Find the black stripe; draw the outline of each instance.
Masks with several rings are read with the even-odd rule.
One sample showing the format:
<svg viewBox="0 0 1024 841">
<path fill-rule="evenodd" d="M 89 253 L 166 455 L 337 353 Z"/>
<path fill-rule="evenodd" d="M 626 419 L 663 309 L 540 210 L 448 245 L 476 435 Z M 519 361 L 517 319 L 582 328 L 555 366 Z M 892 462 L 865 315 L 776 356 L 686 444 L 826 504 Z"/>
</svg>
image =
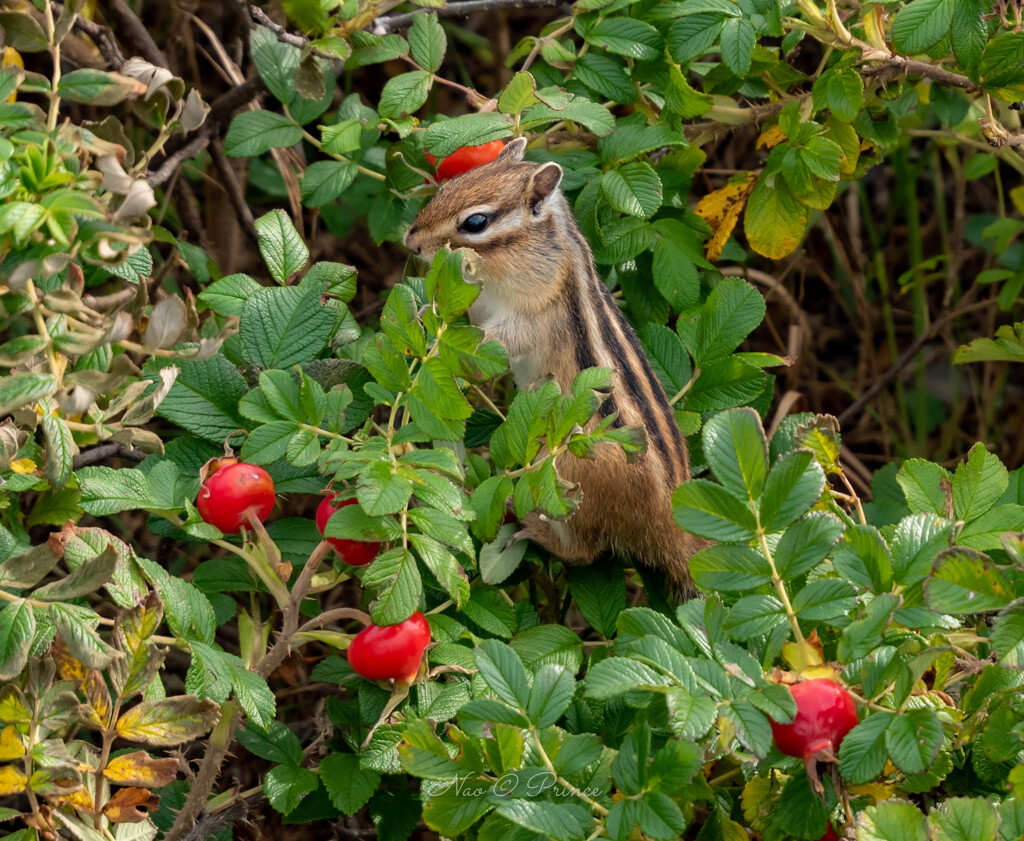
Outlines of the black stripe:
<svg viewBox="0 0 1024 841">
<path fill-rule="evenodd" d="M 571 274 L 564 280 L 563 288 L 569 320 L 568 326 L 574 347 L 574 353 L 578 371 L 597 366 L 597 362 L 593 355 L 588 335 L 581 311 L 580 292 L 574 278 Z"/>
</svg>

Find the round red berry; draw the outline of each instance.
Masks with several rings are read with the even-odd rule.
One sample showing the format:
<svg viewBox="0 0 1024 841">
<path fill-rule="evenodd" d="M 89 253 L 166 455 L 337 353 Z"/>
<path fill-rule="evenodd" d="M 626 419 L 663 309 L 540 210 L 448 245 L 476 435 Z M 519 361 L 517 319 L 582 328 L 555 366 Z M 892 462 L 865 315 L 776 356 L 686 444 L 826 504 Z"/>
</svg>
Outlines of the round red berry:
<svg viewBox="0 0 1024 841">
<path fill-rule="evenodd" d="M 443 181 L 463 174 L 472 169 L 491 162 L 496 159 L 504 147 L 504 142 L 500 139 L 482 145 L 462 147 L 439 161 L 427 151 L 425 155 L 430 164 L 435 166 L 439 180 Z"/>
<path fill-rule="evenodd" d="M 816 751 L 827 749 L 836 752 L 843 738 L 858 722 L 855 704 L 847 690 L 832 680 L 821 678 L 798 683 L 790 688 L 797 706 L 797 713 L 793 722 L 789 724 L 780 724 L 771 720 L 771 726 L 776 744 L 781 752 L 787 755 L 806 759 Z"/>
<path fill-rule="evenodd" d="M 197 501 L 197 506 L 202 519 L 226 534 L 238 534 L 243 527 L 251 527 L 251 517 L 263 523 L 275 504 L 275 494 L 273 480 L 263 468 L 255 465 L 237 462 L 219 467 L 202 485 Z"/>
<path fill-rule="evenodd" d="M 404 621 L 395 625 L 387 626 L 370 625 L 361 631 L 352 641 L 347 651 L 349 663 L 358 674 L 371 680 L 384 680 L 409 681 L 416 676 L 419 669 L 423 653 L 431 639 L 430 627 L 425 616 L 417 611 Z"/>
</svg>

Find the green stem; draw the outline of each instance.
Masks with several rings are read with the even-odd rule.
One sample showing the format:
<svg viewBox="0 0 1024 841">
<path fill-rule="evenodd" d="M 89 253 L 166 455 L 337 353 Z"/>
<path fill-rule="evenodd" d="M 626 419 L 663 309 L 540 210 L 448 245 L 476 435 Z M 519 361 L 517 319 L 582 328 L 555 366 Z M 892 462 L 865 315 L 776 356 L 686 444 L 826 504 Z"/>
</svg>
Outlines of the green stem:
<svg viewBox="0 0 1024 841">
<path fill-rule="evenodd" d="M 610 814 L 608 809 L 583 793 L 571 783 L 558 775 L 551 760 L 548 756 L 542 744 L 538 733 L 535 727 L 531 726 L 530 731 L 535 743 L 539 756 L 547 769 L 558 783 L 590 806 L 592 810 L 603 816 Z"/>
<path fill-rule="evenodd" d="M 387 179 L 385 175 L 362 166 L 341 155 L 323 152 L 338 161 L 354 164 L 359 172 L 370 177 L 380 181 L 386 181 Z M 303 137 L 323 153 L 322 143 L 319 139 L 304 129 L 303 130 Z M 288 113 L 286 107 L 285 111 Z"/>
<path fill-rule="evenodd" d="M 798 644 L 802 645 L 806 642 L 799 625 L 795 612 L 792 607 L 785 585 L 778 572 L 763 529 L 759 527 L 757 533 L 758 538 L 762 552 L 768 563 L 771 571 L 772 583 L 785 610 L 795 639 Z"/>
</svg>

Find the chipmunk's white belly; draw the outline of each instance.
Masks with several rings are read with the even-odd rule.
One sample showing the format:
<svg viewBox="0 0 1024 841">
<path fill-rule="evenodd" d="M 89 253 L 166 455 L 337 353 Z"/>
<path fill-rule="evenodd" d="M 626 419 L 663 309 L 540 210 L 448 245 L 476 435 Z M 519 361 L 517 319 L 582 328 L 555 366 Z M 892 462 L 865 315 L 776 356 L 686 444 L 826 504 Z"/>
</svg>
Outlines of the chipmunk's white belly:
<svg viewBox="0 0 1024 841">
<path fill-rule="evenodd" d="M 510 368 L 514 376 L 517 388 L 527 390 L 541 381 L 551 372 L 545 369 L 549 367 L 550 355 L 544 333 L 544 319 L 525 317 L 510 310 L 494 297 L 485 286 L 468 313 L 471 322 L 483 329 L 487 340 L 496 340 L 502 343 L 509 355 Z"/>
</svg>

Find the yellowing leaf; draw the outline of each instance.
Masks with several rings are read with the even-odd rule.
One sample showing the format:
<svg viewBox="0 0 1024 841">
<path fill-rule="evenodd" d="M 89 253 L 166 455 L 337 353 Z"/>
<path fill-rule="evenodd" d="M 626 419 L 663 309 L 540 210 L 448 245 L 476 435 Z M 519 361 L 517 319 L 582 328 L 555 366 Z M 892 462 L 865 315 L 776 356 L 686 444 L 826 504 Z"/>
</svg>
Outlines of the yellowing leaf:
<svg viewBox="0 0 1024 841">
<path fill-rule="evenodd" d="M 84 667 L 70 652 L 63 639 L 57 636 L 51 648 L 51 654 L 57 666 L 59 677 L 64 680 L 70 680 L 80 683 L 85 679 L 86 671 Z"/>
<path fill-rule="evenodd" d="M 771 795 L 781 789 L 781 783 L 789 777 L 783 774 L 773 773 L 766 777 L 754 776 L 745 784 L 741 799 L 744 818 L 753 829 L 762 829 L 761 820 L 770 813 L 772 804 Z"/>
<path fill-rule="evenodd" d="M 193 694 L 143 702 L 125 712 L 117 721 L 116 732 L 124 739 L 159 746 L 175 746 L 204 736 L 219 720 L 219 706 L 209 698 L 201 700 Z"/>
<path fill-rule="evenodd" d="M 783 647 L 783 657 L 794 670 L 806 676 L 809 669 L 822 666 L 824 662 L 822 646 L 815 633 L 802 643 L 792 642 L 785 643 Z M 829 674 L 834 673 L 831 668 L 826 667 Z"/>
<path fill-rule="evenodd" d="M 745 172 L 732 177 L 725 186 L 703 197 L 698 203 L 695 212 L 707 222 L 715 233 L 706 245 L 707 257 L 712 260 L 718 259 L 757 181 L 757 173 Z"/>
<path fill-rule="evenodd" d="M 873 782 L 849 787 L 852 793 L 873 798 L 875 802 L 887 800 L 895 796 L 895 785 L 892 783 Z"/>
<path fill-rule="evenodd" d="M 12 724 L 4 728 L 0 735 L 0 760 L 5 761 L 16 759 L 25 754 L 25 748 L 18 730 L 16 726 Z"/>
<path fill-rule="evenodd" d="M 10 465 L 13 472 L 22 475 L 28 475 L 33 473 L 36 471 L 37 467 L 36 463 L 30 458 L 23 458 L 21 459 L 13 460 Z"/>
<path fill-rule="evenodd" d="M 756 143 L 756 149 L 770 149 L 787 138 L 778 124 L 774 124 L 761 133 Z"/>
<path fill-rule="evenodd" d="M 1010 190 L 1009 194 L 1013 202 L 1019 213 L 1024 214 L 1024 185 L 1018 185 Z"/>
<path fill-rule="evenodd" d="M 179 761 L 173 758 L 154 759 L 144 751 L 137 751 L 122 755 L 111 760 L 104 771 L 104 776 L 117 785 L 153 788 L 161 788 L 175 780 L 179 769 Z"/>
<path fill-rule="evenodd" d="M 146 788 L 125 788 L 120 790 L 103 806 L 103 813 L 111 823 L 139 823 L 148 819 L 149 812 L 141 810 L 154 810 L 159 804 L 159 798 Z"/>
<path fill-rule="evenodd" d="M 783 179 L 776 177 L 771 187 L 763 180 L 758 180 L 749 196 L 743 229 L 751 246 L 758 254 L 773 259 L 781 259 L 796 250 L 803 236 L 809 219 L 807 210 L 793 194 Z"/>
<path fill-rule="evenodd" d="M 29 724 L 33 719 L 21 692 L 15 685 L 9 684 L 0 691 L 0 723 Z"/>
<path fill-rule="evenodd" d="M 83 788 L 65 795 L 53 798 L 54 805 L 68 805 L 81 812 L 92 813 L 94 809 L 94 802 L 90 790 Z"/>
<path fill-rule="evenodd" d="M 20 793 L 25 789 L 28 779 L 21 769 L 13 765 L 0 766 L 0 797 L 8 796 Z"/>
<path fill-rule="evenodd" d="M 24 69 L 24 63 L 20 53 L 11 47 L 6 47 L 0 60 L 0 68 L 5 68 L 13 66 Z M 16 101 L 16 91 L 8 97 L 7 102 L 12 103 Z"/>
</svg>

